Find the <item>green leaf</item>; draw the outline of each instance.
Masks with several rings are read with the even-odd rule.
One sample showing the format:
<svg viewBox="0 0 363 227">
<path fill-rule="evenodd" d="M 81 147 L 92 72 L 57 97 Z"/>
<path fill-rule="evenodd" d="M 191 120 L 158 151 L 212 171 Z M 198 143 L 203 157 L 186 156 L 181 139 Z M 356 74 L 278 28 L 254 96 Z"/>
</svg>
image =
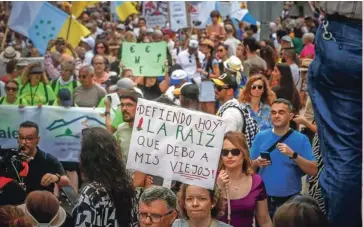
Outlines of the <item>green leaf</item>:
<svg viewBox="0 0 363 227">
<path fill-rule="evenodd" d="M 65 132 L 65 135 L 69 136 L 73 134 L 71 130 L 68 128 L 67 128 Z"/>
</svg>

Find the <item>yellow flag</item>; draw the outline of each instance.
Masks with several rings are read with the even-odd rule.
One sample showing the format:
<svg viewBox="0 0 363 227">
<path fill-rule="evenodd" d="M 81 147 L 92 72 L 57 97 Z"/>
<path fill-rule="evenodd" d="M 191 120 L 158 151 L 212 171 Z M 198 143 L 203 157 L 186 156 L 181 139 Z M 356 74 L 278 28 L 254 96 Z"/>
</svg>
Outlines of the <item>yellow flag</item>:
<svg viewBox="0 0 363 227">
<path fill-rule="evenodd" d="M 71 11 L 72 15 L 74 15 L 77 19 L 80 16 L 86 7 L 93 5 L 100 2 L 101 1 L 73 1 L 72 4 Z"/>
<path fill-rule="evenodd" d="M 61 37 L 62 37 L 66 40 L 67 40 L 67 36 L 68 30 L 69 29 L 68 41 L 74 48 L 77 47 L 80 41 L 81 37 L 84 37 L 90 34 L 90 32 L 87 28 L 77 21 L 78 20 L 73 19 L 69 16 L 67 20 L 63 25 L 61 30 L 58 36 Z M 71 23 L 69 23 L 70 21 L 71 19 Z M 70 30 L 69 28 L 70 25 Z"/>
<path fill-rule="evenodd" d="M 117 15 L 119 19 L 119 20 L 124 21 L 128 18 L 127 17 L 133 14 L 137 14 L 139 13 L 132 2 L 117 1 L 113 1 L 111 7 L 114 7 Z"/>
</svg>

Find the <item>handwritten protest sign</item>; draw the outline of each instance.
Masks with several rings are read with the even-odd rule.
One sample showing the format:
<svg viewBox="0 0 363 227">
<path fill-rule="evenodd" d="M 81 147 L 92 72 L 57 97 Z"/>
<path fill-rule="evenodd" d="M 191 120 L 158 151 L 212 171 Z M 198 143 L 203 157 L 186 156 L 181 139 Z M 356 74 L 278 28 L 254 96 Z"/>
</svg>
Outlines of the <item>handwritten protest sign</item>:
<svg viewBox="0 0 363 227">
<path fill-rule="evenodd" d="M 148 101 L 143 99 L 139 99 L 135 118 L 127 164 L 127 168 L 133 170 L 162 177 L 167 180 L 175 180 L 211 189 L 213 189 L 217 175 L 217 171 L 223 140 L 226 124 L 221 118 L 200 112 L 194 111 L 179 107 L 170 106 L 152 101 Z"/>
<path fill-rule="evenodd" d="M 166 42 L 150 43 L 134 43 L 124 42 L 122 45 L 122 61 L 125 66 L 133 70 L 134 75 L 139 76 L 151 77 L 160 76 L 164 75 L 165 71 L 166 49 Z"/>
<path fill-rule="evenodd" d="M 146 19 L 148 27 L 153 28 L 157 27 L 164 28 L 168 19 L 168 2 L 166 1 L 144 1 L 143 4 L 143 17 Z"/>
<path fill-rule="evenodd" d="M 184 28 L 188 27 L 187 23 L 187 19 L 186 6 L 185 2 L 179 1 L 171 1 L 170 3 L 169 1 L 170 7 L 170 21 L 171 29 L 174 31 L 178 31 L 176 30 Z"/>
</svg>

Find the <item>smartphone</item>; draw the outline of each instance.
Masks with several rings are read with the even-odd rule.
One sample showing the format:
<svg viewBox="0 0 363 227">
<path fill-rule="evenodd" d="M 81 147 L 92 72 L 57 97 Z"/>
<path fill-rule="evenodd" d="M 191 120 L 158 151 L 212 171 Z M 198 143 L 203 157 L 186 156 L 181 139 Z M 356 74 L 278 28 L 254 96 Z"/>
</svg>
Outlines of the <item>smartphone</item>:
<svg viewBox="0 0 363 227">
<path fill-rule="evenodd" d="M 71 204 L 74 207 L 78 202 L 78 198 L 79 198 L 77 193 L 74 190 L 72 186 L 65 186 L 61 188 L 62 191 L 65 195 L 67 199 Z"/>
<path fill-rule="evenodd" d="M 271 165 L 272 163 L 271 157 L 269 152 L 260 152 L 260 154 L 261 158 L 266 159 L 270 161 L 271 161 Z"/>
</svg>

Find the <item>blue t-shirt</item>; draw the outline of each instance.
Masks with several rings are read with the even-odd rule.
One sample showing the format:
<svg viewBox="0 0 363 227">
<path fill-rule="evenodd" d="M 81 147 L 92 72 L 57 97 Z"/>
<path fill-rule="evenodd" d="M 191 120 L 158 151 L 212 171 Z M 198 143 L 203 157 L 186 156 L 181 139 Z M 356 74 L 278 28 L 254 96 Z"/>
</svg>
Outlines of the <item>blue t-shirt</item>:
<svg viewBox="0 0 363 227">
<path fill-rule="evenodd" d="M 304 174 L 300 167 L 295 162 L 275 148 L 270 154 L 272 162 L 272 165 L 260 169 L 259 173 L 264 181 L 268 196 L 285 197 L 299 193 L 302 189 L 301 178 Z M 296 131 L 294 131 L 283 143 L 287 144 L 290 148 L 304 158 L 311 161 L 315 160 L 309 140 L 306 136 Z M 264 152 L 282 137 L 278 136 L 272 132 L 272 129 L 268 129 L 258 133 L 253 142 L 251 149 L 251 157 L 253 161 L 260 156 L 260 152 Z"/>
</svg>

